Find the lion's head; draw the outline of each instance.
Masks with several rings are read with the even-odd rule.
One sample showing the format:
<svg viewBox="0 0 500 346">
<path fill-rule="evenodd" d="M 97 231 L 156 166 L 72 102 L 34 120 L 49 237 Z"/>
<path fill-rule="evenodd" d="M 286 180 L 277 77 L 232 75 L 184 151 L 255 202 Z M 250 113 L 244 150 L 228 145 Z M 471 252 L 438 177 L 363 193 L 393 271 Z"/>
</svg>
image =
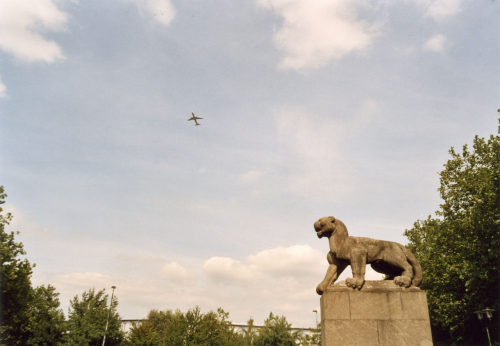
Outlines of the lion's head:
<svg viewBox="0 0 500 346">
<path fill-rule="evenodd" d="M 329 217 L 323 217 L 314 223 L 314 227 L 317 234 L 318 238 L 326 237 L 330 237 L 333 233 L 334 232 L 336 227 L 335 224 L 336 219 L 332 216 L 327 216 Z"/>
</svg>

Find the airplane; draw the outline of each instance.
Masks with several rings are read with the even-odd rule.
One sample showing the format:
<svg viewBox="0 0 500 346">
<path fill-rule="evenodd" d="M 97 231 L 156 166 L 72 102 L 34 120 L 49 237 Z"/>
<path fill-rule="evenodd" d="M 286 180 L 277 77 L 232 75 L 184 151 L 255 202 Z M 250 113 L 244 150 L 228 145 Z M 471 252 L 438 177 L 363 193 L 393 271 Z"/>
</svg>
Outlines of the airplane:
<svg viewBox="0 0 500 346">
<path fill-rule="evenodd" d="M 197 126 L 201 124 L 196 120 L 202 119 L 203 119 L 203 118 L 195 116 L 195 115 L 192 111 L 192 117 L 188 119 L 188 121 L 193 120 L 194 120 L 195 124 L 195 126 Z"/>
</svg>

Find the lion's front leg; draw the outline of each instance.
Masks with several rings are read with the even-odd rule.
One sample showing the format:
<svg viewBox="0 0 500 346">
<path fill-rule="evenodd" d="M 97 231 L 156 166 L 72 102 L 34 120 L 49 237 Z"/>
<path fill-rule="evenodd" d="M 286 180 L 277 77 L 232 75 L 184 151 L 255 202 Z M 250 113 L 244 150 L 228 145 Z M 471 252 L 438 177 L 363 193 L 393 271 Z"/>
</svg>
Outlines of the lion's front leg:
<svg viewBox="0 0 500 346">
<path fill-rule="evenodd" d="M 324 293 L 328 286 L 329 286 L 334 282 L 347 266 L 347 263 L 338 259 L 334 256 L 332 252 L 328 252 L 327 258 L 329 265 L 325 277 L 321 283 L 317 285 L 316 291 L 320 296 Z"/>
<path fill-rule="evenodd" d="M 353 278 L 346 278 L 346 285 L 353 288 L 361 289 L 363 285 L 365 280 L 366 260 L 366 250 L 362 249 L 353 249 L 351 252 L 351 265 L 353 276 Z"/>
</svg>

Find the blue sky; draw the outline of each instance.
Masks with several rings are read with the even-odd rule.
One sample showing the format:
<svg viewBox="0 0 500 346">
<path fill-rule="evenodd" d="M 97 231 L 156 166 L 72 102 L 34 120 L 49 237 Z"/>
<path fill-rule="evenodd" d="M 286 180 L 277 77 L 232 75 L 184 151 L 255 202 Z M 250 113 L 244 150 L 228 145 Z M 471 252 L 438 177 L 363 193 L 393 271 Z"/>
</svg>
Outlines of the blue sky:
<svg viewBox="0 0 500 346">
<path fill-rule="evenodd" d="M 9 194 L 7 207 L 16 217 L 10 229 L 19 231 L 31 262 L 37 263 L 33 283 L 55 285 L 66 310 L 70 298 L 86 289 L 116 286 L 123 318 L 143 318 L 150 309 L 185 309 L 198 305 L 205 311 L 222 306 L 234 322 L 244 322 L 251 316 L 260 324 L 270 311 L 285 315 L 294 326 L 312 326 L 319 301 L 314 289 L 326 270 L 327 241 L 316 239 L 312 225 L 320 216 L 333 215 L 345 221 L 351 234 L 404 242 L 403 231 L 435 211 L 439 204 L 439 173 L 450 149 L 471 142 L 474 135 L 486 136 L 496 131 L 499 105 L 500 9 L 497 1 L 431 0 L 378 1 L 316 0 L 178 1 L 174 0 L 26 1 L 0 0 L 0 182 Z M 187 121 L 192 111 L 204 118 L 198 127 Z"/>
</svg>

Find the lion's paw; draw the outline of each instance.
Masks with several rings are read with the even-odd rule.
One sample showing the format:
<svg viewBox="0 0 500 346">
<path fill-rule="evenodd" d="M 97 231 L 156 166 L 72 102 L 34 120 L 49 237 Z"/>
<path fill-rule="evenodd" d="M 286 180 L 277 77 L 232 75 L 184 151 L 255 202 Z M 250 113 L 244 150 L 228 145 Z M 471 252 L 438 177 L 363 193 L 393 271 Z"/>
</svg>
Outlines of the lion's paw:
<svg viewBox="0 0 500 346">
<path fill-rule="evenodd" d="M 403 276 L 396 276 L 394 279 L 394 283 L 402 287 L 409 287 L 411 284 L 411 280 L 409 277 Z"/>
<path fill-rule="evenodd" d="M 347 278 L 346 281 L 346 285 L 355 289 L 361 289 L 364 283 L 364 279 L 356 278 Z"/>
</svg>

